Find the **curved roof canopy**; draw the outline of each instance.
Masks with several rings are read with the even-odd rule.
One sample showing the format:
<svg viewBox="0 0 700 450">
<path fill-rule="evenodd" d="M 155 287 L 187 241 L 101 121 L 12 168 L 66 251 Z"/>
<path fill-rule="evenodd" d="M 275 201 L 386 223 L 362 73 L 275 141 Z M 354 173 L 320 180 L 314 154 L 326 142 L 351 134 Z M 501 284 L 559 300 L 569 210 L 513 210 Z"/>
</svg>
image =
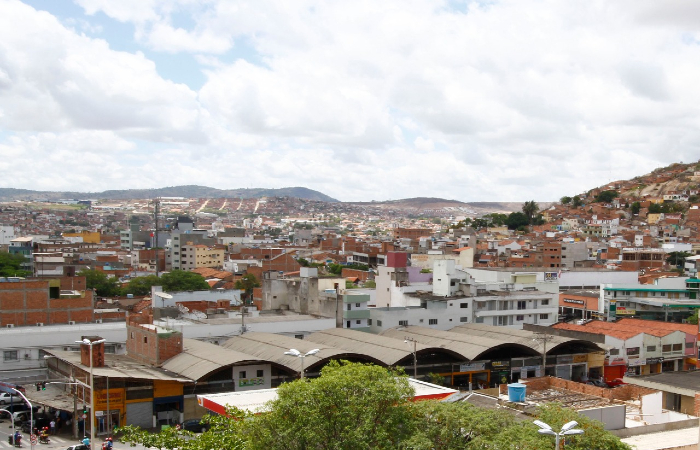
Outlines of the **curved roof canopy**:
<svg viewBox="0 0 700 450">
<path fill-rule="evenodd" d="M 163 364 L 163 368 L 187 377 L 193 380 L 199 380 L 211 373 L 230 365 L 247 364 L 262 364 L 266 362 L 253 356 L 229 349 L 222 348 L 217 345 L 192 339 L 183 339 L 183 352 L 169 359 Z"/>
<path fill-rule="evenodd" d="M 439 330 L 416 326 L 411 326 L 398 329 L 393 328 L 385 330 L 381 335 L 397 338 L 410 337 L 422 344 L 431 347 L 447 350 L 459 355 L 466 360 L 477 360 L 483 355 L 496 350 L 511 347 L 513 351 L 524 356 L 534 356 L 540 353 L 530 347 L 502 339 L 497 339 Z"/>
<path fill-rule="evenodd" d="M 253 355 L 261 360 L 267 361 L 282 367 L 293 373 L 299 372 L 301 365 L 298 357 L 284 354 L 292 348 L 297 349 L 302 355 L 315 348 L 321 349 L 317 354 L 307 357 L 304 365 L 308 369 L 324 365 L 334 359 L 363 359 L 380 364 L 382 362 L 369 357 L 363 352 L 357 353 L 349 352 L 326 345 L 320 345 L 314 342 L 294 338 L 282 335 L 260 332 L 251 332 L 238 336 L 232 337 L 221 346 L 225 348 Z"/>
</svg>

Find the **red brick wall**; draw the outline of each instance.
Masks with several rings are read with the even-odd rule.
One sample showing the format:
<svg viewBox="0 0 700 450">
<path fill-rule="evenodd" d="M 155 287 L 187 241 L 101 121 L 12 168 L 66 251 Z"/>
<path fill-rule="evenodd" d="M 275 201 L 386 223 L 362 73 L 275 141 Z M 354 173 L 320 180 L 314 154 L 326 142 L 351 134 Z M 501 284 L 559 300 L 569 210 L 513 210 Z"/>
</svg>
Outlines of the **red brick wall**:
<svg viewBox="0 0 700 450">
<path fill-rule="evenodd" d="M 84 297 L 49 299 L 49 281 L 27 281 L 16 283 L 0 283 L 0 326 L 5 327 L 8 323 L 17 326 L 32 326 L 37 323 L 52 324 L 65 324 L 70 321 L 83 322 L 90 322 L 94 320 L 92 291 L 84 291 Z M 77 285 L 84 282 L 84 277 L 76 277 Z"/>
<path fill-rule="evenodd" d="M 614 389 L 603 388 L 595 386 L 554 377 L 548 376 L 545 377 L 522 379 L 519 382 L 527 385 L 527 392 L 539 391 L 554 388 L 558 388 L 613 400 L 621 400 L 623 401 L 636 399 L 641 395 L 645 395 L 653 393 L 658 391 L 630 384 L 619 386 Z M 501 385 L 501 389 L 503 393 L 507 392 L 507 385 Z"/>
<path fill-rule="evenodd" d="M 359 278 L 362 282 L 366 281 L 370 278 L 371 272 L 354 269 L 343 268 L 341 272 L 341 276 L 345 278 L 350 277 L 355 277 Z"/>
<path fill-rule="evenodd" d="M 153 322 L 151 316 L 130 316 L 127 321 L 127 339 L 126 344 L 127 354 L 132 358 L 143 363 L 158 366 L 168 359 L 182 352 L 183 350 L 183 341 L 181 333 L 174 331 L 170 331 L 163 333 L 157 333 L 156 329 L 151 329 L 141 326 L 141 323 L 148 324 Z"/>
</svg>

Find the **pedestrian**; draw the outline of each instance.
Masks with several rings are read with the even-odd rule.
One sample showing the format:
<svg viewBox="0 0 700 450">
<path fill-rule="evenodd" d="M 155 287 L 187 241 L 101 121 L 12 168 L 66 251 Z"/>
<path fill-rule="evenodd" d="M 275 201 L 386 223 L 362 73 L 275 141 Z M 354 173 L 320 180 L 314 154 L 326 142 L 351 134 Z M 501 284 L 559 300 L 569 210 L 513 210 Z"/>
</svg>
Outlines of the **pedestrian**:
<svg viewBox="0 0 700 450">
<path fill-rule="evenodd" d="M 50 429 L 51 435 L 55 435 L 56 431 L 56 423 L 55 419 L 52 419 L 50 423 Z"/>
</svg>

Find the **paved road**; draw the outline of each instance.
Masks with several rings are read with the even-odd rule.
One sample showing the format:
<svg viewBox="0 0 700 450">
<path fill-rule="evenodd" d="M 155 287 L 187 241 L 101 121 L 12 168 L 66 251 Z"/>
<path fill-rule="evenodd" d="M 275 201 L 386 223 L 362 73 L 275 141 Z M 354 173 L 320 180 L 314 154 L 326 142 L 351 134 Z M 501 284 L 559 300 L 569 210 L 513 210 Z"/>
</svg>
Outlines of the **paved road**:
<svg viewBox="0 0 700 450">
<path fill-rule="evenodd" d="M 36 450 L 64 450 L 73 445 L 79 444 L 78 440 L 74 439 L 68 434 L 62 434 L 58 435 L 50 436 L 50 443 L 46 444 L 42 444 L 38 443 L 32 447 Z M 0 450 L 14 449 L 14 446 L 8 443 L 8 436 L 13 432 L 9 421 L 4 421 L 0 423 Z M 144 446 L 138 445 L 131 448 L 129 444 L 114 442 L 114 450 L 124 450 L 128 449 L 143 450 L 147 450 Z M 31 450 L 31 446 L 29 436 L 23 433 L 22 448 L 26 450 Z M 93 446 L 97 450 L 101 450 L 102 440 L 97 440 L 97 445 Z"/>
</svg>

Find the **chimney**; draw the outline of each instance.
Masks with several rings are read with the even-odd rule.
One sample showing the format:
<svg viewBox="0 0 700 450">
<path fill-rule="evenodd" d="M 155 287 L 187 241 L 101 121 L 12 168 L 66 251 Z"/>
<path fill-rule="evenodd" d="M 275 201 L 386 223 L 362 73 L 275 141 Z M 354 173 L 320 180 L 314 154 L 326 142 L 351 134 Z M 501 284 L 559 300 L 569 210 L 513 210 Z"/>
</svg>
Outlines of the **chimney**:
<svg viewBox="0 0 700 450">
<path fill-rule="evenodd" d="M 105 363 L 104 350 L 104 342 L 98 344 L 90 345 L 83 343 L 81 345 L 81 364 L 90 367 L 90 351 L 92 348 L 92 367 L 104 367 Z M 101 340 L 102 338 L 98 336 L 81 336 L 81 341 L 86 339 L 92 342 Z"/>
</svg>

